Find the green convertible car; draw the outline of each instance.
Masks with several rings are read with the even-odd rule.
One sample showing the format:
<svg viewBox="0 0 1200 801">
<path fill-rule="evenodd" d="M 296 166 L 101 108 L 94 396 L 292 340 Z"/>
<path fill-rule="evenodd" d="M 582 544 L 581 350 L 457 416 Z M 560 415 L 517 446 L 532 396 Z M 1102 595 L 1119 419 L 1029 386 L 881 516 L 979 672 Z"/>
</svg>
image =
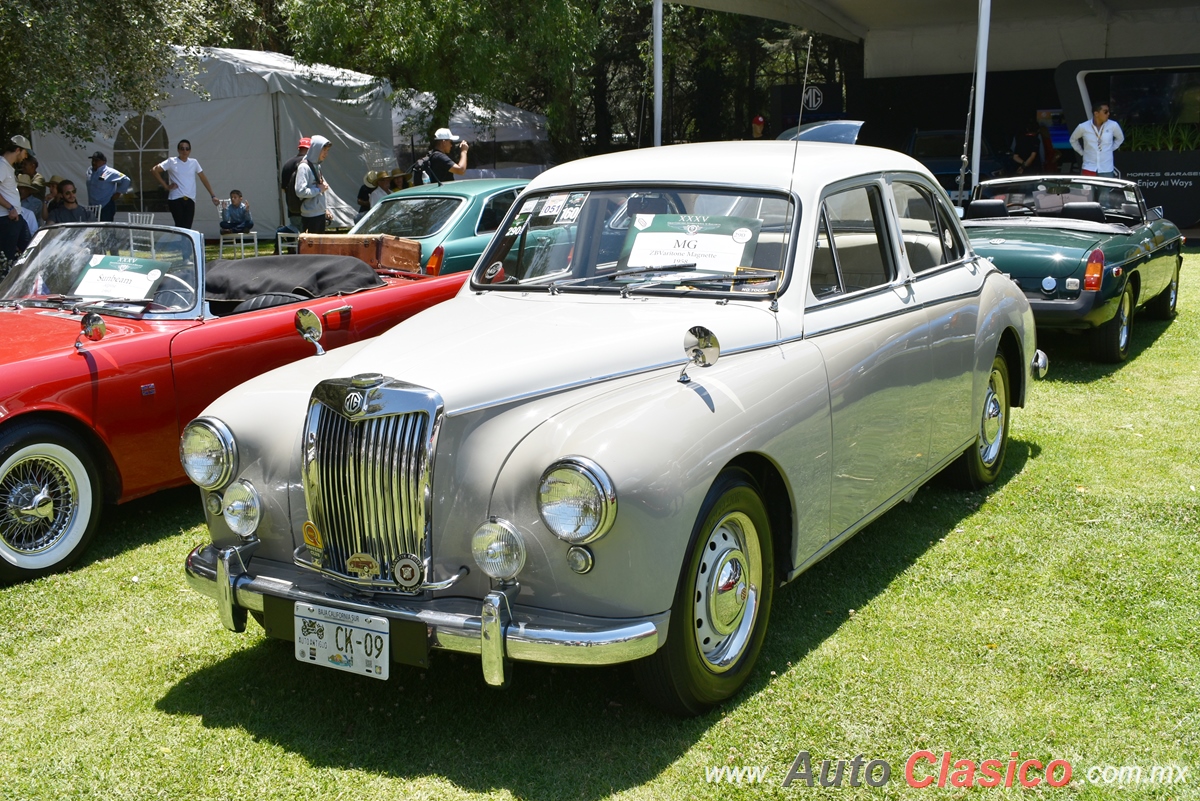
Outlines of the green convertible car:
<svg viewBox="0 0 1200 801">
<path fill-rule="evenodd" d="M 1120 179 L 1072 175 L 1055 175 L 989 180 L 977 186 L 964 213 L 964 225 L 976 253 L 986 257 L 1018 283 L 1031 304 L 1037 326 L 1047 328 L 1090 329 L 1093 356 L 1100 361 L 1121 362 L 1128 356 L 1135 310 L 1141 307 L 1156 318 L 1171 319 L 1175 314 L 1184 239 L 1179 229 L 1164 217 L 1161 207 L 1147 207 L 1137 183 Z"/>
<path fill-rule="evenodd" d="M 420 185 L 392 193 L 377 204 L 350 230 L 350 234 L 387 234 L 415 240 L 421 245 L 421 263 L 425 272 L 434 275 L 465 271 L 472 268 L 517 196 L 528 182 L 524 179 L 474 179 L 457 180 L 440 185 Z"/>
</svg>

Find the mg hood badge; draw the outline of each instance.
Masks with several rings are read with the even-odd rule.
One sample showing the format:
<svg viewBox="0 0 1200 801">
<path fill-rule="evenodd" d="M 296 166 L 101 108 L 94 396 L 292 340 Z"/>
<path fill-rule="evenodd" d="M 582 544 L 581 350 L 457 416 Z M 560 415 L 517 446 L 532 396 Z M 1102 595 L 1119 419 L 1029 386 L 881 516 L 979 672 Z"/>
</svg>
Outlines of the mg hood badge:
<svg viewBox="0 0 1200 801">
<path fill-rule="evenodd" d="M 347 394 L 343 402 L 343 409 L 347 414 L 352 415 L 356 414 L 362 410 L 364 403 L 364 396 L 362 392 L 352 391 Z"/>
</svg>

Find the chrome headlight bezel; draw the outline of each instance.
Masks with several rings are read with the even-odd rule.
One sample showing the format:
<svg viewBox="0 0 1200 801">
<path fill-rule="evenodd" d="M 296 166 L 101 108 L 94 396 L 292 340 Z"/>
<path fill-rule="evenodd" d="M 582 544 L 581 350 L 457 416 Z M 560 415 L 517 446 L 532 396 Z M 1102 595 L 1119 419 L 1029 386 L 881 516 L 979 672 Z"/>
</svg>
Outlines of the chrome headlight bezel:
<svg viewBox="0 0 1200 801">
<path fill-rule="evenodd" d="M 572 545 L 582 545 L 593 542 L 603 536 L 611 529 L 617 515 L 617 498 L 615 488 L 607 473 L 593 460 L 580 456 L 568 456 L 554 462 L 543 472 L 538 485 L 537 508 L 542 522 L 557 538 Z M 595 523 L 586 530 L 566 530 L 558 516 L 547 510 L 551 504 L 546 501 L 548 483 L 556 473 L 573 480 L 584 479 L 582 484 L 574 484 L 590 490 L 590 499 L 594 507 Z"/>
<path fill-rule="evenodd" d="M 230 483 L 238 468 L 238 454 L 236 442 L 230 429 L 219 419 L 210 417 L 200 417 L 187 424 L 180 438 L 180 461 L 188 478 L 203 489 L 210 491 L 222 489 Z M 219 470 L 214 477 L 210 477 L 212 472 L 193 474 L 193 470 L 189 468 L 187 448 L 189 436 L 195 435 L 200 430 L 215 438 L 221 450 L 219 458 Z"/>
</svg>

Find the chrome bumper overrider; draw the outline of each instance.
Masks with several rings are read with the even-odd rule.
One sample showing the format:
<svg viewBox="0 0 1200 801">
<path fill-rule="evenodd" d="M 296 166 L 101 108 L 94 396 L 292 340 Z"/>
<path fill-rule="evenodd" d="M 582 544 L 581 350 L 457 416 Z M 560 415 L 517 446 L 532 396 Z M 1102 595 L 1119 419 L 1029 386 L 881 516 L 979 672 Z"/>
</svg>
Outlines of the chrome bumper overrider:
<svg viewBox="0 0 1200 801">
<path fill-rule="evenodd" d="M 1048 358 L 1044 352 L 1039 349 L 1035 351 L 1035 355 L 1031 363 L 1031 371 L 1034 377 L 1038 379 L 1044 378 L 1048 371 Z"/>
<path fill-rule="evenodd" d="M 197 547 L 187 557 L 185 567 L 186 580 L 193 589 L 217 601 L 220 620 L 228 630 L 244 631 L 247 611 L 263 611 L 264 595 L 336 607 L 395 619 L 418 622 L 426 626 L 429 647 L 480 655 L 486 682 L 499 686 L 506 682 L 506 662 L 512 660 L 566 665 L 605 665 L 633 661 L 652 654 L 666 641 L 669 611 L 642 618 L 615 620 L 511 607 L 508 595 L 498 590 L 490 592 L 482 603 L 464 598 L 444 598 L 420 602 L 405 598 L 374 599 L 334 596 L 312 584 L 312 575 L 281 563 L 269 562 L 281 577 L 252 575 L 246 566 L 257 544 L 219 549 L 211 544 Z"/>
</svg>

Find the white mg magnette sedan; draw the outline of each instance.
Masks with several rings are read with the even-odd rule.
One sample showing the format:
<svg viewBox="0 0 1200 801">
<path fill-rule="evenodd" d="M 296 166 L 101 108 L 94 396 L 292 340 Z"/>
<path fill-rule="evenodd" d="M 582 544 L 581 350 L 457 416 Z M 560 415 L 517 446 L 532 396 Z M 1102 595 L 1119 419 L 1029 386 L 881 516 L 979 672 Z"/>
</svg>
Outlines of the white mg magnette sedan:
<svg viewBox="0 0 1200 801">
<path fill-rule="evenodd" d="M 997 480 L 1004 462 L 1012 407 L 1023 406 L 1030 381 L 1047 369 L 1021 288 L 972 251 L 947 197 L 924 167 L 900 153 L 857 146 L 786 142 L 736 142 L 663 147 L 580 160 L 546 171 L 517 199 L 461 293 L 378 336 L 268 372 L 222 396 L 186 427 L 181 443 L 182 463 L 203 494 L 212 543 L 196 548 L 185 560 L 190 586 L 215 599 L 224 626 L 243 631 L 247 613 L 312 666 L 386 680 L 396 664 L 427 665 L 431 648 L 479 655 L 487 684 L 504 685 L 517 661 L 581 666 L 633 662 L 648 700 L 682 714 L 695 714 L 736 694 L 753 669 L 767 630 L 774 592 L 944 469 L 974 488 Z M 309 340 L 320 337 L 319 321 L 300 313 L 296 324 Z"/>
</svg>

